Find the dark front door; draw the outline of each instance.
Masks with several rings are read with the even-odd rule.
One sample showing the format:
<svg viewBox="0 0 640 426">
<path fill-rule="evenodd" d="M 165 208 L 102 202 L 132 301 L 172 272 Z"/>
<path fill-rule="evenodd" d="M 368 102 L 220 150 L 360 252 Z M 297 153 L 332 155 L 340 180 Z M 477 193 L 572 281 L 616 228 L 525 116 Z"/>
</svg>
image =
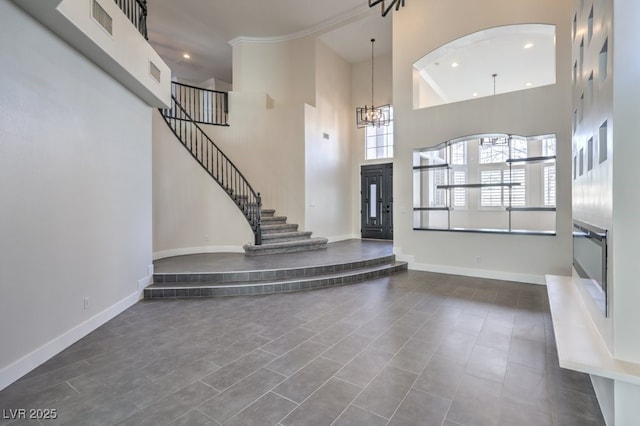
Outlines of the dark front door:
<svg viewBox="0 0 640 426">
<path fill-rule="evenodd" d="M 383 164 L 366 166 L 362 166 L 361 171 L 361 212 L 362 216 L 361 225 L 361 234 L 362 238 L 386 239 L 393 240 L 393 163 Z"/>
</svg>

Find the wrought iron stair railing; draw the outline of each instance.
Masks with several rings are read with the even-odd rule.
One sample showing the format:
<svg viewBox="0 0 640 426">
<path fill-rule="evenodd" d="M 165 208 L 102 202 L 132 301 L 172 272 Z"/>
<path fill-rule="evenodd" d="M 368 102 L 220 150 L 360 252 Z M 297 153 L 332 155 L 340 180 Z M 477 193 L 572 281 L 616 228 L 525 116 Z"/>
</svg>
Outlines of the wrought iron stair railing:
<svg viewBox="0 0 640 426">
<path fill-rule="evenodd" d="M 147 0 L 115 0 L 115 2 L 130 21 L 148 41 L 147 20 Z"/>
<path fill-rule="evenodd" d="M 174 134 L 182 144 L 211 177 L 216 181 L 231 198 L 247 220 L 254 234 L 254 245 L 262 245 L 261 220 L 261 214 L 262 202 L 260 194 L 255 191 L 244 176 L 234 164 L 219 148 L 191 116 L 174 95 L 172 95 L 171 109 L 159 109 L 165 121 Z"/>
<path fill-rule="evenodd" d="M 200 124 L 208 124 L 222 126 L 228 126 L 228 93 L 220 91 L 205 89 L 181 83 L 172 82 L 171 86 L 172 94 L 176 97 L 177 101 L 188 113 L 193 121 Z M 180 111 L 171 111 L 174 113 L 173 117 L 180 119 L 185 119 L 181 116 Z"/>
</svg>

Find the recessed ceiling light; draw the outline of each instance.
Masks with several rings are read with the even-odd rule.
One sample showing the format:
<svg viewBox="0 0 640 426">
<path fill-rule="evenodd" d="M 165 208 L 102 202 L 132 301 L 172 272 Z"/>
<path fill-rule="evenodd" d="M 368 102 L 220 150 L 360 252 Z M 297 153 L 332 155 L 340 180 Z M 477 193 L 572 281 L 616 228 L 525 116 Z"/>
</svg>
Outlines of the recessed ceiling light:
<svg viewBox="0 0 640 426">
<path fill-rule="evenodd" d="M 531 82 L 527 82 L 526 85 L 526 87 L 531 87 L 532 85 L 532 83 Z"/>
<path fill-rule="evenodd" d="M 454 68 L 455 68 L 459 66 L 460 65 L 456 62 L 454 62 L 450 65 Z"/>
<path fill-rule="evenodd" d="M 477 97 L 478 95 L 477 91 L 476 93 L 475 91 L 473 94 L 473 97 Z"/>
<path fill-rule="evenodd" d="M 190 54 L 186 53 L 184 53 L 183 56 L 184 59 L 189 59 L 191 58 Z"/>
<path fill-rule="evenodd" d="M 534 45 L 534 43 L 528 42 L 530 43 L 526 43 L 524 46 L 525 49 L 529 49 L 533 47 Z"/>
</svg>

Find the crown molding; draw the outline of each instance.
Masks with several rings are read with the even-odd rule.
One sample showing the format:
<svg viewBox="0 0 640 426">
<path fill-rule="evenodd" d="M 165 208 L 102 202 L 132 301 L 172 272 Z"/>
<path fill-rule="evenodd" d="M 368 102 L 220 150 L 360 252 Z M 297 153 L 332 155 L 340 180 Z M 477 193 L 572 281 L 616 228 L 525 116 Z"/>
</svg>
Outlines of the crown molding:
<svg viewBox="0 0 640 426">
<path fill-rule="evenodd" d="M 275 43 L 289 41 L 325 32 L 333 27 L 367 16 L 375 12 L 367 5 L 363 5 L 352 9 L 343 14 L 324 21 L 318 24 L 300 31 L 278 36 L 259 37 L 243 36 L 236 37 L 227 42 L 233 47 L 241 43 L 253 43 L 257 44 L 264 43 Z"/>
</svg>

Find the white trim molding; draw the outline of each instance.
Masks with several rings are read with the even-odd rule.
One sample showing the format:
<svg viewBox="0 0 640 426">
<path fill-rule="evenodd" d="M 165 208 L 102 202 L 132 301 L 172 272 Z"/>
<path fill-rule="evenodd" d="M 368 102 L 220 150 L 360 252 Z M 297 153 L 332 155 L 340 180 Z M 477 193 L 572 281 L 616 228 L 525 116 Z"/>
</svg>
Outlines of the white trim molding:
<svg viewBox="0 0 640 426">
<path fill-rule="evenodd" d="M 373 13 L 372 9 L 366 5 L 362 5 L 354 8 L 341 15 L 327 20 L 311 27 L 292 33 L 279 36 L 263 37 L 240 36 L 232 39 L 228 42 L 232 47 L 241 43 L 274 43 L 294 40 L 300 38 L 325 32 L 333 27 L 351 20 L 358 19 Z"/>
<path fill-rule="evenodd" d="M 530 284 L 545 285 L 545 279 L 544 275 L 525 274 L 505 271 L 479 269 L 475 268 L 468 268 L 445 265 L 437 265 L 409 262 L 408 268 L 411 270 L 423 271 L 447 274 L 499 280 L 517 282 Z M 400 258 L 399 260 L 404 260 Z"/>
<path fill-rule="evenodd" d="M 331 237 L 327 237 L 328 241 L 328 243 L 332 243 L 342 241 L 353 239 L 360 239 L 360 235 L 351 234 L 349 235 L 335 236 Z"/>
<path fill-rule="evenodd" d="M 244 249 L 239 246 L 204 246 L 202 247 L 189 247 L 165 250 L 156 252 L 153 253 L 153 260 L 176 256 L 205 253 L 244 253 Z"/>
</svg>

